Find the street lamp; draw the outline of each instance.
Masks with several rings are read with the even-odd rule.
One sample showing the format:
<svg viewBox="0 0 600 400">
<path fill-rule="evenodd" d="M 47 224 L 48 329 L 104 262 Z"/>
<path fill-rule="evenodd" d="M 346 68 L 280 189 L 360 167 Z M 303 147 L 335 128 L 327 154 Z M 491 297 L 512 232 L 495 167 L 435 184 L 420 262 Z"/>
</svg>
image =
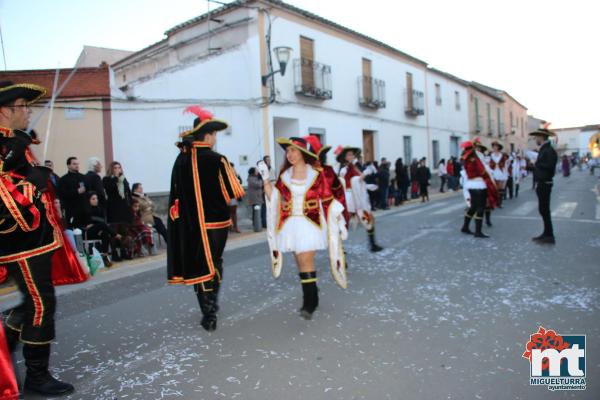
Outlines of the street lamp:
<svg viewBox="0 0 600 400">
<path fill-rule="evenodd" d="M 285 46 L 280 46 L 273 49 L 280 68 L 279 70 L 270 72 L 269 74 L 262 76 L 262 85 L 266 86 L 268 79 L 275 74 L 280 72 L 283 77 L 285 74 L 286 68 L 290 58 L 292 48 Z"/>
</svg>

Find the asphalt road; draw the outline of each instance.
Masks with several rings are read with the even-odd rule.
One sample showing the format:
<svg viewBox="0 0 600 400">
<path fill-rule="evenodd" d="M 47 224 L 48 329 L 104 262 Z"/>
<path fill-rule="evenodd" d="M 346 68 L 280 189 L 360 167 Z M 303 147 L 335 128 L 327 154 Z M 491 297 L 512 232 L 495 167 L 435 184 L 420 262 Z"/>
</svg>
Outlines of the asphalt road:
<svg viewBox="0 0 600 400">
<path fill-rule="evenodd" d="M 485 230 L 492 239 L 477 239 L 460 233 L 464 204 L 460 195 L 422 205 L 399 208 L 377 219 L 377 237 L 386 250 L 375 254 L 367 252 L 366 233 L 361 228 L 352 233 L 347 245 L 350 281 L 347 291 L 337 288 L 328 273 L 325 253 L 318 255 L 321 304 L 312 321 L 303 321 L 296 312 L 301 302 L 301 290 L 291 257 L 286 258 L 282 277 L 276 281 L 271 278 L 265 242 L 227 251 L 218 331 L 208 334 L 199 327 L 200 314 L 192 288 L 167 286 L 164 268 L 160 266 L 115 280 L 70 291 L 59 297 L 57 342 L 52 357 L 54 372 L 78 388 L 72 399 L 518 399 L 600 399 L 600 343 L 600 208 L 597 178 L 576 170 L 570 178 L 558 177 L 552 199 L 557 245 L 539 246 L 529 240 L 542 231 L 530 180 L 525 181 L 518 199 L 510 200 L 492 216 L 494 227 Z M 529 386 L 529 362 L 521 357 L 525 344 L 540 325 L 563 334 L 587 334 L 587 390 L 580 392 L 550 392 L 544 387 Z"/>
</svg>

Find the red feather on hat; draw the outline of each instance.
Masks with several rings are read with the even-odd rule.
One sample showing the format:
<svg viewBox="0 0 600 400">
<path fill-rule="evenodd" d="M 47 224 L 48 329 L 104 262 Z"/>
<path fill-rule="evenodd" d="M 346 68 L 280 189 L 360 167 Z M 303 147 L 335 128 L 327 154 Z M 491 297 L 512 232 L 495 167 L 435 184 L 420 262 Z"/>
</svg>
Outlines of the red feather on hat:
<svg viewBox="0 0 600 400">
<path fill-rule="evenodd" d="M 309 136 L 305 136 L 304 139 L 307 143 L 309 143 L 315 153 L 318 153 L 321 148 L 321 145 L 319 140 L 316 136 L 312 135 L 307 135 Z"/>
<path fill-rule="evenodd" d="M 336 156 L 340 154 L 343 150 L 343 146 L 342 145 L 338 145 L 334 151 L 334 155 L 336 155 Z"/>
<path fill-rule="evenodd" d="M 185 108 L 183 112 L 184 114 L 187 113 L 191 113 L 195 115 L 202 121 L 209 120 L 213 118 L 213 113 L 197 105 L 193 105 Z"/>
</svg>

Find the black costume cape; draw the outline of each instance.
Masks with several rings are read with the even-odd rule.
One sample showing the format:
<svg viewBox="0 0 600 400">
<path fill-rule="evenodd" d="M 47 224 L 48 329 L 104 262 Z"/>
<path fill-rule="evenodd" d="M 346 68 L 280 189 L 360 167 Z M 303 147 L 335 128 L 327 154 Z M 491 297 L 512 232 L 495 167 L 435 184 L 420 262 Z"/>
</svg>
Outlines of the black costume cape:
<svg viewBox="0 0 600 400">
<path fill-rule="evenodd" d="M 212 255 L 207 231 L 211 229 L 223 229 L 231 226 L 229 203 L 231 199 L 244 197 L 244 191 L 239 182 L 236 173 L 225 157 L 211 149 L 210 145 L 204 142 L 197 141 L 185 145 L 174 163 L 172 173 L 169 203 L 167 268 L 169 283 L 189 285 L 211 283 L 215 277 L 215 261 Z"/>
</svg>

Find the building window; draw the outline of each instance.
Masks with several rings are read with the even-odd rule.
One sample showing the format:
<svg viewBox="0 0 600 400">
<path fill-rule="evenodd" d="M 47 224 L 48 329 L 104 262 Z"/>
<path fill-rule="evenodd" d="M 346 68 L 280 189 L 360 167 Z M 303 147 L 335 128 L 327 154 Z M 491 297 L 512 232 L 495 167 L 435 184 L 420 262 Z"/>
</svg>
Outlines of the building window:
<svg viewBox="0 0 600 400">
<path fill-rule="evenodd" d="M 405 164 L 409 165 L 412 159 L 412 140 L 411 136 L 404 136 L 403 138 L 404 156 Z"/>
<path fill-rule="evenodd" d="M 435 86 L 435 96 L 436 105 L 440 106 L 442 105 L 441 86 L 439 83 L 436 83 Z"/>
<path fill-rule="evenodd" d="M 432 143 L 433 163 L 433 168 L 437 168 L 440 160 L 439 141 L 435 140 L 433 140 Z"/>
<path fill-rule="evenodd" d="M 450 156 L 459 158 L 459 137 L 453 136 L 450 139 Z"/>
<path fill-rule="evenodd" d="M 456 91 L 454 92 L 455 96 L 455 109 L 458 111 L 460 111 L 461 107 L 460 102 L 460 95 L 458 91 Z"/>
</svg>

